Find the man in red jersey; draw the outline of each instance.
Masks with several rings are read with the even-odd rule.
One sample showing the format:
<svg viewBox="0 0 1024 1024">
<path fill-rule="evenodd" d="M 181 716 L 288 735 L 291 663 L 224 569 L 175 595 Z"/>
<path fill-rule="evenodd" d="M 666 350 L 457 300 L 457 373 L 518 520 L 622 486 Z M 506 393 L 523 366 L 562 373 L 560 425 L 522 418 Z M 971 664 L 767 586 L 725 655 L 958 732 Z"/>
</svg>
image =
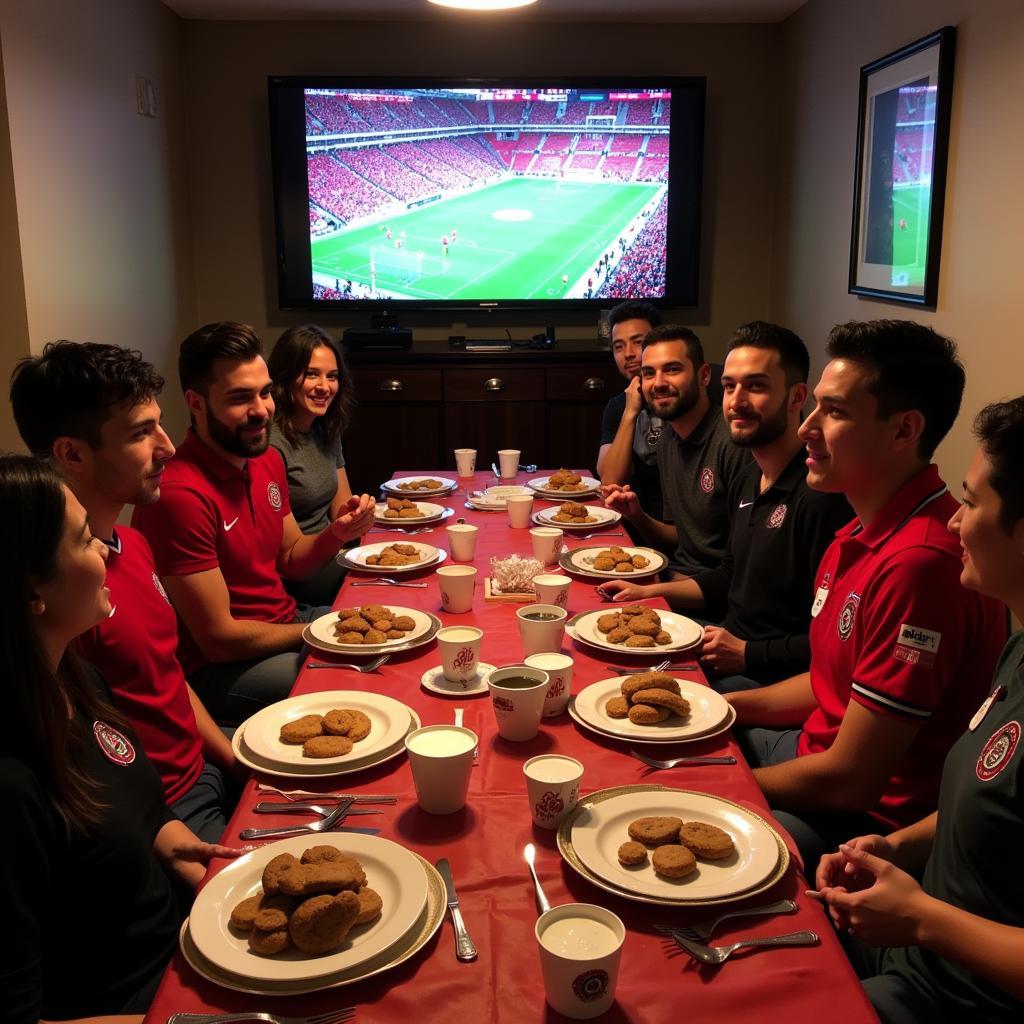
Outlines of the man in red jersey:
<svg viewBox="0 0 1024 1024">
<path fill-rule="evenodd" d="M 116 523 L 126 504 L 143 505 L 158 501 L 164 466 L 176 450 L 160 424 L 161 413 L 157 400 L 164 381 L 138 353 L 114 346 L 61 341 L 46 346 L 41 355 L 21 360 L 12 378 L 11 398 L 22 439 L 33 452 L 56 467 L 87 512 L 91 532 L 107 544 L 106 584 L 110 591 L 111 615 L 79 639 L 79 652 L 99 669 L 112 689 L 118 707 L 130 721 L 145 752 L 162 777 L 168 805 L 205 842 L 218 842 L 238 794 L 234 776 L 245 770 L 235 761 L 229 742 L 186 681 L 176 655 L 178 643 L 177 619 L 158 577 L 150 547 L 141 533 Z"/>
<path fill-rule="evenodd" d="M 299 651 L 305 624 L 328 610 L 299 606 L 285 591 L 281 578 L 302 579 L 321 568 L 348 540 L 361 536 L 373 521 L 374 500 L 366 494 L 350 498 L 336 519 L 318 534 L 302 534 L 290 510 L 286 474 L 280 455 L 269 446 L 269 426 L 274 410 L 270 379 L 259 339 L 249 325 L 222 321 L 201 327 L 182 342 L 179 355 L 179 374 L 193 426 L 165 471 L 161 502 L 136 508 L 133 522 L 151 543 L 163 583 L 183 624 L 180 657 L 187 676 L 218 722 L 236 725 L 260 708 L 288 696 L 301 662 Z"/>
<path fill-rule="evenodd" d="M 965 377 L 952 342 L 917 323 L 886 320 L 835 326 L 828 340 L 829 361 L 814 392 L 816 406 L 799 430 L 807 448 L 808 483 L 813 489 L 844 494 L 857 516 L 827 549 L 817 573 L 810 631 L 811 670 L 766 688 L 727 695 L 745 729 L 739 734 L 757 779 L 778 818 L 793 835 L 809 869 L 848 835 L 891 830 L 922 818 L 935 809 L 943 760 L 985 695 L 1004 639 L 1004 615 L 996 602 L 960 587 L 961 557 L 959 542 L 945 527 L 958 506 L 929 460 L 958 415 Z"/>
</svg>

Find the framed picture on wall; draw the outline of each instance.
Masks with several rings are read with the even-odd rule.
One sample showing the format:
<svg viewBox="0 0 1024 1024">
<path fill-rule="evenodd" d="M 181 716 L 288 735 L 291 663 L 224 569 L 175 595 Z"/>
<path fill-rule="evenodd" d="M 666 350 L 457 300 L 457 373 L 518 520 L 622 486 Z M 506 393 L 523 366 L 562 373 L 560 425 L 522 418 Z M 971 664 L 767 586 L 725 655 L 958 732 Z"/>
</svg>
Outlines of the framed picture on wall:
<svg viewBox="0 0 1024 1024">
<path fill-rule="evenodd" d="M 937 298 L 954 63 L 955 28 L 946 27 L 861 68 L 849 288 L 851 293 L 924 306 L 935 306 Z"/>
</svg>

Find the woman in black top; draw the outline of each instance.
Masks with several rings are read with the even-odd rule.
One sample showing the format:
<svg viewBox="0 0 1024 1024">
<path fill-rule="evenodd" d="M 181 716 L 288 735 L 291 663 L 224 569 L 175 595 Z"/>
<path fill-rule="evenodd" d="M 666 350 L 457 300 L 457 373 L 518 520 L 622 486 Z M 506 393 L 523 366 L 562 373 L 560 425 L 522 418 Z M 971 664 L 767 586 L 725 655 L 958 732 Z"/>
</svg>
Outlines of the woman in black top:
<svg viewBox="0 0 1024 1024">
<path fill-rule="evenodd" d="M 5 701 L 0 719 L 0 804 L 4 809 L 5 839 L 0 845 L 0 903 L 3 907 L 8 952 L 0 961 L 0 990 L 4 995 L 4 1020 L 20 1022 L 143 1013 L 174 948 L 180 920 L 173 878 L 195 887 L 212 856 L 236 856 L 239 851 L 202 843 L 165 806 L 161 781 L 110 700 L 101 676 L 66 650 L 73 639 L 112 611 L 104 584 L 107 549 L 89 530 L 84 509 L 48 467 L 26 456 L 0 457 L 0 534 L 8 538 L 4 585 L 0 589 L 0 658 L 3 664 Z"/>
</svg>

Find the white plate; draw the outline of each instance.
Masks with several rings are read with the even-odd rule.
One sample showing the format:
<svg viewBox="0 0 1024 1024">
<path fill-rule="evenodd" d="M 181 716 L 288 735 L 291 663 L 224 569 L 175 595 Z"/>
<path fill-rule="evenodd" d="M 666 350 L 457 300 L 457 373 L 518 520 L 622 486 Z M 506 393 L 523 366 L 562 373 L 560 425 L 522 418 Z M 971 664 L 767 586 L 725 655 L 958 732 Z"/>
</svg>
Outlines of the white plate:
<svg viewBox="0 0 1024 1024">
<path fill-rule="evenodd" d="M 470 697 L 488 694 L 489 690 L 487 679 L 490 673 L 496 670 L 496 666 L 479 661 L 476 677 L 463 683 L 448 681 L 443 674 L 443 666 L 439 665 L 432 668 L 425 672 L 421 678 L 421 684 L 424 689 L 437 694 L 448 697 Z"/>
<path fill-rule="evenodd" d="M 630 743 L 632 745 L 647 745 L 697 743 L 720 735 L 728 731 L 734 724 L 737 716 L 734 708 L 729 704 L 727 716 L 720 724 L 708 730 L 682 738 L 670 738 L 662 739 L 656 731 L 656 727 L 650 727 L 652 734 L 645 737 L 631 735 L 627 736 L 607 730 L 583 719 L 576 710 L 574 697 L 570 699 L 567 709 L 570 716 L 583 728 L 597 735 Z"/>
<path fill-rule="evenodd" d="M 417 501 L 421 498 L 440 496 L 444 495 L 456 488 L 458 482 L 449 478 L 425 474 L 418 476 L 398 478 L 385 482 L 380 486 L 383 491 L 397 496 Z M 403 490 L 402 485 L 419 480 L 431 479 L 439 481 L 440 487 L 424 490 Z"/>
<path fill-rule="evenodd" d="M 411 539 L 399 539 L 374 543 L 345 550 L 343 561 L 346 566 L 359 571 L 388 576 L 413 572 L 443 562 L 447 556 L 446 552 L 434 546 L 417 542 Z M 366 562 L 367 557 L 380 554 L 380 552 L 395 544 L 409 544 L 416 547 L 420 557 L 417 562 L 399 566 L 372 565 Z"/>
<path fill-rule="evenodd" d="M 598 506 L 586 506 L 588 515 L 594 518 L 594 522 L 582 523 L 571 523 L 559 521 L 554 518 L 560 511 L 560 506 L 545 508 L 534 513 L 532 518 L 536 525 L 560 528 L 566 531 L 590 531 L 618 523 L 622 518 L 621 514 L 614 510 Z"/>
<path fill-rule="evenodd" d="M 341 766 L 355 758 L 364 759 L 388 749 L 404 737 L 409 728 L 411 709 L 391 697 L 363 691 L 322 691 L 289 698 L 263 708 L 238 727 L 249 750 L 261 758 L 279 766 L 308 766 L 311 761 L 321 762 L 325 767 Z M 279 737 L 281 727 L 288 722 L 313 714 L 323 715 L 335 708 L 353 708 L 366 714 L 372 722 L 371 732 L 366 738 L 356 743 L 349 754 L 333 758 L 310 758 L 303 755 L 301 745 L 284 743 Z"/>
<path fill-rule="evenodd" d="M 421 613 L 431 621 L 430 629 L 413 640 L 399 640 L 389 641 L 387 645 L 354 645 L 350 646 L 340 645 L 333 641 L 323 642 L 317 639 L 312 633 L 308 624 L 303 631 L 302 639 L 308 646 L 325 654 L 334 655 L 343 654 L 347 657 L 362 655 L 372 657 L 386 650 L 389 654 L 406 651 L 432 642 L 437 632 L 443 625 L 440 619 L 430 613 Z M 393 608 L 398 606 L 388 605 Z"/>
<path fill-rule="evenodd" d="M 527 486 L 531 488 L 539 495 L 552 500 L 564 500 L 577 499 L 582 496 L 596 494 L 600 486 L 600 481 L 591 477 L 582 476 L 578 490 L 549 489 L 548 484 L 550 477 L 546 476 L 527 481 Z"/>
<path fill-rule="evenodd" d="M 705 735 L 720 726 L 729 716 L 731 705 L 710 687 L 678 679 L 683 697 L 690 703 L 691 714 L 685 719 L 675 715 L 660 723 L 649 725 L 636 725 L 628 719 L 612 719 L 603 709 L 610 698 L 621 695 L 621 684 L 629 676 L 621 676 L 598 681 L 588 686 L 574 696 L 574 706 L 579 720 L 600 732 L 632 740 L 652 742 L 674 742 Z"/>
<path fill-rule="evenodd" d="M 739 805 L 708 794 L 684 790 L 657 789 L 627 793 L 602 801 L 581 800 L 582 810 L 573 821 L 570 832 L 572 844 L 579 859 L 593 873 L 622 888 L 639 895 L 680 900 L 722 899 L 753 888 L 770 876 L 779 863 L 779 849 L 773 832 L 762 819 Z M 649 856 L 646 863 L 633 867 L 620 866 L 617 856 L 618 847 L 629 840 L 628 825 L 639 817 L 665 815 L 715 825 L 729 833 L 737 849 L 729 858 L 714 861 L 697 858 L 697 870 L 680 879 L 667 879 L 655 874 Z"/>
<path fill-rule="evenodd" d="M 602 545 L 590 545 L 570 550 L 563 550 L 558 563 L 561 568 L 580 576 L 597 579 L 619 579 L 628 581 L 645 578 L 658 573 L 668 564 L 668 558 L 656 550 L 646 547 L 638 547 L 610 542 Z M 628 572 L 595 569 L 593 563 L 598 554 L 615 546 L 619 547 L 630 556 L 641 555 L 649 561 L 645 568 Z"/>
<path fill-rule="evenodd" d="M 427 634 L 433 626 L 433 617 L 419 610 L 389 604 L 383 605 L 399 616 L 405 615 L 412 618 L 415 624 L 403 637 L 388 640 L 380 644 L 356 644 L 339 642 L 335 636 L 334 628 L 339 619 L 339 611 L 333 611 L 309 623 L 308 632 L 322 649 L 329 649 L 346 654 L 377 653 L 406 647 Z"/>
<path fill-rule="evenodd" d="M 413 498 L 407 499 L 415 501 L 421 514 L 415 517 L 387 517 L 384 513 L 388 510 L 385 502 L 375 506 L 375 522 L 379 525 L 400 527 L 404 525 L 414 526 L 437 521 L 452 514 L 453 510 L 440 505 L 419 501 Z"/>
<path fill-rule="evenodd" d="M 217 966 L 243 977 L 280 981 L 306 981 L 358 966 L 399 942 L 416 923 L 427 901 L 428 881 L 415 855 L 390 840 L 356 833 L 344 833 L 327 837 L 315 835 L 294 837 L 271 843 L 234 861 L 212 878 L 197 894 L 190 916 L 190 934 L 200 953 Z M 230 912 L 242 900 L 261 891 L 261 877 L 266 864 L 277 855 L 289 852 L 298 858 L 306 848 L 326 843 L 336 846 L 359 860 L 367 876 L 368 885 L 382 897 L 383 915 L 375 922 L 354 928 L 337 952 L 313 957 L 293 948 L 277 956 L 262 956 L 251 951 L 245 934 L 230 927 Z"/>
<path fill-rule="evenodd" d="M 469 496 L 467 504 L 471 507 L 487 511 L 497 511 L 506 510 L 506 498 L 513 495 L 523 495 L 532 496 L 533 492 L 527 487 L 516 485 L 496 485 L 485 489 L 480 492 L 472 492 Z"/>
<path fill-rule="evenodd" d="M 663 629 L 669 633 L 671 640 L 669 644 L 643 648 L 632 648 L 608 642 L 606 635 L 597 629 L 597 622 L 604 615 L 614 613 L 616 609 L 611 607 L 578 614 L 567 622 L 566 631 L 571 637 L 586 645 L 602 650 L 631 655 L 640 654 L 648 657 L 680 652 L 691 649 L 700 642 L 703 636 L 703 627 L 692 619 L 672 612 L 657 609 Z"/>
</svg>

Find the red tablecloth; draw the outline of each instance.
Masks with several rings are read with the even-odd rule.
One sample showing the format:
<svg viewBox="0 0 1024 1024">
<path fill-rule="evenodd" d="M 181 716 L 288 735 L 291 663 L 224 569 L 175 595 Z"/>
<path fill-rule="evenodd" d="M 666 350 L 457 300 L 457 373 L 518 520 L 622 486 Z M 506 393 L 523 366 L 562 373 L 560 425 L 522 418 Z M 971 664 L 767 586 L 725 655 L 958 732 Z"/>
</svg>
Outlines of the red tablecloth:
<svg viewBox="0 0 1024 1024">
<path fill-rule="evenodd" d="M 340 989 L 297 997 L 254 997 L 227 991 L 198 977 L 178 953 L 168 970 L 146 1021 L 163 1023 L 171 1012 L 265 1009 L 300 1016 L 351 1003 L 359 1007 L 358 1021 L 440 1020 L 529 1022 L 564 1020 L 546 1005 L 533 931 L 537 913 L 522 850 L 527 841 L 538 845 L 537 870 L 551 903 L 596 902 L 616 912 L 628 926 L 616 1003 L 603 1020 L 632 1021 L 776 1019 L 791 1024 L 819 1021 L 839 1013 L 845 1024 L 877 1020 L 819 905 L 802 894 L 806 884 L 795 863 L 775 888 L 751 900 L 752 904 L 790 896 L 800 907 L 795 915 L 727 921 L 715 935 L 716 943 L 738 935 L 770 935 L 800 929 L 815 929 L 823 939 L 819 947 L 769 950 L 737 958 L 720 969 L 700 967 L 653 932 L 653 923 L 685 923 L 709 916 L 714 910 L 683 911 L 637 903 L 611 895 L 584 880 L 560 859 L 553 832 L 532 827 L 521 767 L 531 755 L 559 751 L 585 764 L 581 795 L 608 787 L 646 782 L 698 790 L 735 800 L 765 815 L 766 804 L 730 734 L 679 747 L 656 747 L 656 756 L 733 753 L 739 764 L 650 773 L 628 754 L 628 744 L 601 738 L 578 727 L 567 714 L 543 721 L 539 737 L 521 744 L 499 739 L 488 697 L 450 699 L 427 692 L 419 686 L 422 674 L 441 660 L 435 643 L 393 657 L 377 674 L 361 674 L 339 669 L 303 670 L 293 693 L 355 688 L 394 696 L 415 710 L 426 725 L 452 722 L 455 706 L 465 707 L 465 724 L 480 736 L 480 765 L 474 771 L 465 810 L 440 818 L 418 810 L 408 761 L 404 756 L 374 769 L 322 783 L 322 788 L 397 793 L 398 806 L 384 806 L 382 814 L 349 821 L 381 827 L 381 834 L 433 861 L 445 855 L 451 862 L 467 925 L 480 953 L 475 964 L 457 963 L 450 919 L 446 919 L 436 937 L 409 962 L 381 976 Z M 509 529 L 507 515 L 465 509 L 466 480 L 456 494 L 441 502 L 480 527 L 475 562 L 480 571 L 472 611 L 461 616 L 441 613 L 437 580 L 432 570 L 402 578 L 429 583 L 426 589 L 343 587 L 335 607 L 373 602 L 414 607 L 440 614 L 445 624 L 473 623 L 484 630 L 480 659 L 499 665 L 520 661 L 523 654 L 515 618 L 516 604 L 484 602 L 483 582 L 491 555 L 531 554 L 529 531 Z M 563 649 L 575 658 L 573 692 L 610 675 L 604 664 L 621 659 L 601 656 L 566 639 Z M 295 819 L 251 813 L 258 796 L 251 781 L 223 841 L 236 844 L 240 828 L 250 825 L 294 824 Z M 574 579 L 569 596 L 569 614 L 602 605 L 592 584 Z M 446 548 L 444 527 L 451 519 L 415 539 Z M 469 488 L 493 484 L 490 474 L 478 473 Z M 366 541 L 401 540 L 399 534 L 371 534 Z M 317 789 L 317 784 L 299 780 L 294 787 Z M 609 537 L 609 542 L 627 543 L 628 537 Z"/>
</svg>

